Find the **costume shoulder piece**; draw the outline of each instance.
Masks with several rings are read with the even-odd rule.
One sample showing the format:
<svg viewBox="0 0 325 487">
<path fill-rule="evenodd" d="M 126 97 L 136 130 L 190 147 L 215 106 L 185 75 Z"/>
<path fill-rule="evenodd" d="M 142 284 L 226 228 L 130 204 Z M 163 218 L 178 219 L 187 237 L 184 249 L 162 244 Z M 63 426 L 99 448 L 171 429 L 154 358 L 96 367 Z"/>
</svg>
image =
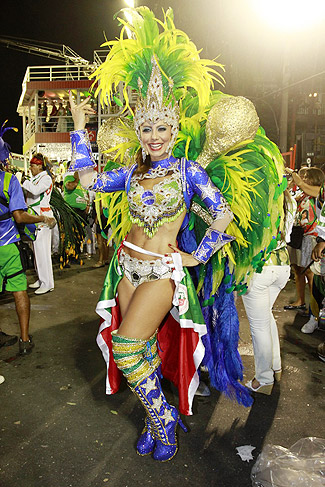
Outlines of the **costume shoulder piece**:
<svg viewBox="0 0 325 487">
<path fill-rule="evenodd" d="M 219 92 L 211 92 L 210 98 L 211 102 L 206 108 L 206 117 L 198 124 L 192 124 L 186 116 L 181 120 L 180 136 L 174 152 L 177 157 L 185 153 L 187 157 L 196 159 L 206 170 L 213 183 L 217 186 L 229 204 L 234 215 L 234 219 L 227 229 L 227 233 L 236 237 L 236 240 L 226 245 L 222 251 L 214 255 L 210 264 L 213 266 L 213 278 L 212 295 L 216 290 L 223 277 L 225 264 L 228 259 L 232 278 L 232 284 L 229 289 L 244 293 L 253 271 L 260 272 L 271 251 L 277 246 L 277 241 L 280 237 L 283 224 L 283 193 L 288 182 L 283 176 L 283 159 L 276 145 L 267 138 L 264 131 L 259 125 L 259 120 L 254 107 L 250 101 L 242 97 L 231 97 Z M 190 229 L 194 231 L 199 242 L 209 223 L 209 211 L 199 198 L 195 197 L 192 203 L 192 212 L 190 220 Z M 203 284 L 206 269 L 201 268 L 199 290 Z M 204 140 L 201 150 L 198 145 L 198 140 Z"/>
</svg>

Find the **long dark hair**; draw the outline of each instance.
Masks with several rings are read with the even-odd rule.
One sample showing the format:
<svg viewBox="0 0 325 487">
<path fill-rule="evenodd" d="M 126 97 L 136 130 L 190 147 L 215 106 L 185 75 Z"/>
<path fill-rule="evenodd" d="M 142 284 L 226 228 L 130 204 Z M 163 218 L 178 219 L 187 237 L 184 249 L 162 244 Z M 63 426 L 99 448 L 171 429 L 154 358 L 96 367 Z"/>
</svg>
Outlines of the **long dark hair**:
<svg viewBox="0 0 325 487">
<path fill-rule="evenodd" d="M 315 167 L 308 167 L 310 168 L 306 168 L 306 172 L 304 173 L 303 177 L 308 180 L 308 184 L 312 186 L 321 186 L 324 182 L 324 175 L 323 171 L 319 168 Z"/>
<path fill-rule="evenodd" d="M 150 155 L 146 155 L 145 161 L 143 161 L 142 156 L 142 152 L 140 149 L 135 156 L 135 161 L 137 164 L 136 174 L 143 174 L 147 173 L 152 166 L 151 161 Z"/>
</svg>

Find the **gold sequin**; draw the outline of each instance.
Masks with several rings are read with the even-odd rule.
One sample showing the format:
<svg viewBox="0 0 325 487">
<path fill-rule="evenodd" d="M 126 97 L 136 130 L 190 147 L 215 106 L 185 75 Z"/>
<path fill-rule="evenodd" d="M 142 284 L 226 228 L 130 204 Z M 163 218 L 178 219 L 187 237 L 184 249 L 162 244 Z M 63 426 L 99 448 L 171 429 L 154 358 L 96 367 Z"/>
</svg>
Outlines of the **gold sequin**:
<svg viewBox="0 0 325 487">
<path fill-rule="evenodd" d="M 122 129 L 122 125 L 119 117 L 112 117 L 105 121 L 104 121 L 98 131 L 97 142 L 99 150 L 103 153 L 103 152 L 115 147 L 119 144 L 123 143 L 128 142 L 128 139 L 119 135 Z M 124 157 L 123 161 L 118 161 L 118 162 L 126 164 L 129 162 L 130 156 L 129 151 L 127 150 Z M 107 154 L 107 155 L 110 160 L 114 160 L 114 159 L 118 151 L 114 151 Z M 123 123 L 130 126 L 133 124 L 127 118 L 123 117 Z"/>
<path fill-rule="evenodd" d="M 202 167 L 206 168 L 211 161 L 215 159 L 220 154 L 228 152 L 231 148 L 240 143 L 254 138 L 259 127 L 259 119 L 254 106 L 252 102 L 244 97 L 239 96 L 237 97 L 225 97 L 218 101 L 210 110 L 206 124 L 206 138 L 203 149 L 197 160 Z"/>
</svg>

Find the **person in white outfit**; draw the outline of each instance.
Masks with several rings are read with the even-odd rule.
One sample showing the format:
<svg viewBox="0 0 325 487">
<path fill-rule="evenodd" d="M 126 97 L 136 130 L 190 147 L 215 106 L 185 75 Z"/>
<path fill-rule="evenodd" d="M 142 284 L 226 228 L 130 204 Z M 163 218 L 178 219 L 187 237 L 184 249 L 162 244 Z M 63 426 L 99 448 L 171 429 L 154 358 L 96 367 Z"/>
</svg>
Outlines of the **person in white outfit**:
<svg viewBox="0 0 325 487">
<path fill-rule="evenodd" d="M 282 371 L 279 339 L 277 325 L 272 312 L 272 308 L 281 290 L 285 287 L 290 275 L 290 262 L 286 242 L 290 241 L 290 236 L 297 206 L 296 202 L 291 196 L 287 190 L 285 193 L 285 213 L 284 228 L 282 234 L 285 238 L 280 240 L 276 249 L 272 252 L 261 273 L 254 273 L 248 292 L 242 296 L 247 316 L 249 321 L 254 351 L 255 373 L 255 377 L 245 384 L 252 391 L 269 395 L 272 392 L 274 380 L 280 380 Z"/>
<path fill-rule="evenodd" d="M 50 207 L 50 201 L 53 185 L 52 179 L 46 171 L 46 159 L 42 154 L 38 153 L 32 157 L 30 164 L 30 170 L 32 174 L 31 180 L 24 181 L 23 188 L 26 192 L 26 200 L 28 207 L 33 209 L 39 215 L 44 215 L 48 217 L 53 217 L 53 213 Z M 35 257 L 36 269 L 39 279 L 28 287 L 36 289 L 35 294 L 44 294 L 54 289 L 54 282 L 51 255 L 51 229 L 47 226 L 40 224 L 37 229 L 36 238 L 33 244 Z"/>
</svg>

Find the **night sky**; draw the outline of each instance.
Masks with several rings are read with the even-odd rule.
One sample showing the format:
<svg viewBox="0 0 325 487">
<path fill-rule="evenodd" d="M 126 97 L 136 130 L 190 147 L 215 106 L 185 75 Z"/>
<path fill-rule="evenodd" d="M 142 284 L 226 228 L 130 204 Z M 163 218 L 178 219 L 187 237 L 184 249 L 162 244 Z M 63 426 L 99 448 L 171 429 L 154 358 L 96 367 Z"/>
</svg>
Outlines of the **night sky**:
<svg viewBox="0 0 325 487">
<path fill-rule="evenodd" d="M 218 61 L 226 65 L 226 87 L 222 90 L 228 93 L 253 97 L 252 86 L 256 79 L 269 80 L 279 83 L 281 79 L 282 54 L 286 38 L 260 19 L 245 0 L 162 0 L 158 2 L 149 0 L 140 3 L 153 9 L 158 18 L 161 17 L 161 8 L 173 7 L 176 26 L 184 30 L 202 51 L 201 57 L 213 58 L 219 55 Z M 71 0 L 7 0 L 1 11 L 1 36 L 11 36 L 63 44 L 70 47 L 83 57 L 92 61 L 94 52 L 104 40 L 103 31 L 110 40 L 120 33 L 118 25 L 113 19 L 113 15 L 126 5 L 123 0 Z M 0 43 L 1 67 L 1 113 L 0 122 L 9 119 L 8 124 L 17 126 L 21 130 L 21 120 L 16 111 L 21 91 L 21 85 L 27 66 L 48 65 L 57 64 L 52 60 L 5 48 Z M 319 52 L 324 56 L 324 30 L 319 30 L 297 35 L 292 45 L 291 68 L 294 79 L 299 79 L 320 68 Z M 21 135 L 7 132 L 6 137 L 14 152 L 21 152 Z"/>
</svg>

